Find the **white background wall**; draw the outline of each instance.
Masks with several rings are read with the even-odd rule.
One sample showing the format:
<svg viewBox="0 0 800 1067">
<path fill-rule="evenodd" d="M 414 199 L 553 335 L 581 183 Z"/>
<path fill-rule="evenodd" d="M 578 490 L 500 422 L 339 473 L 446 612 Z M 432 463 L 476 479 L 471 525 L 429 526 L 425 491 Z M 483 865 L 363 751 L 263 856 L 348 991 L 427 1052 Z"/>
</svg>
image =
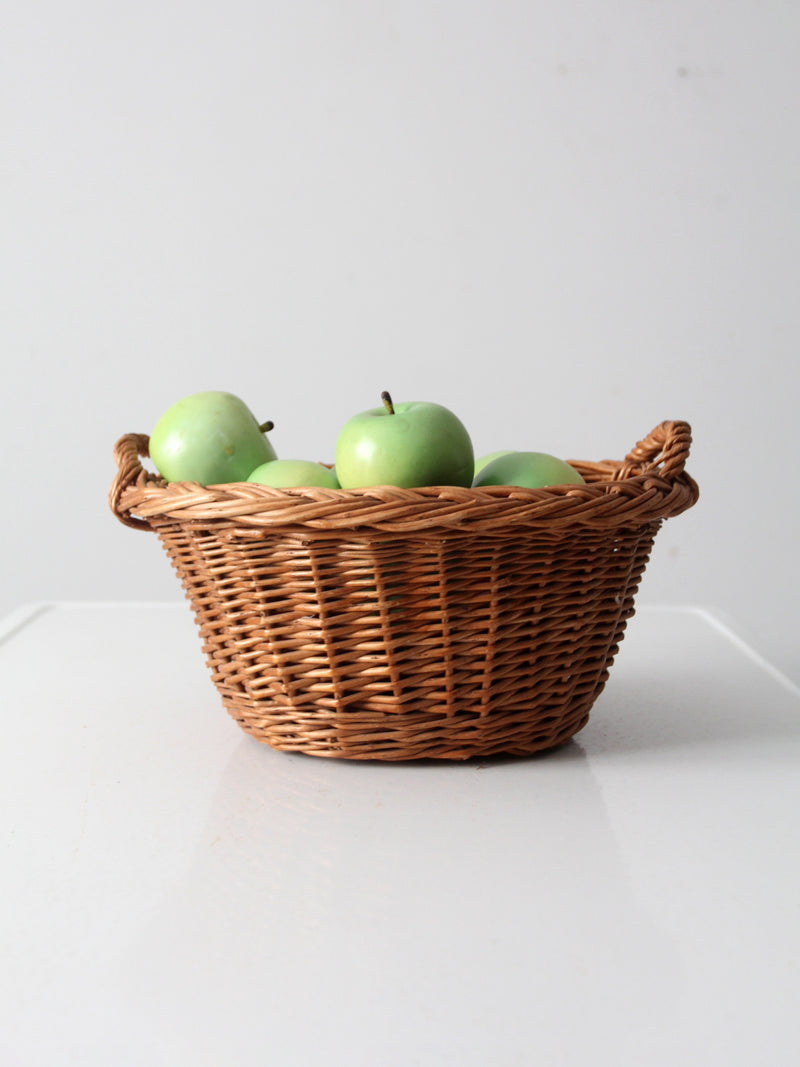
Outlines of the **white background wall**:
<svg viewBox="0 0 800 1067">
<path fill-rule="evenodd" d="M 584 458 L 620 457 L 662 418 L 688 418 L 696 434 L 690 469 L 702 487 L 699 506 L 662 529 L 638 601 L 715 605 L 783 668 L 797 677 L 798 527 L 795 426 L 799 397 L 797 296 L 800 178 L 797 57 L 800 9 L 792 3 L 628 0 L 483 0 L 285 0 L 147 0 L 126 6 L 98 0 L 32 0 L 3 7 L 0 17 L 0 353 L 2 358 L 3 534 L 0 612 L 34 599 L 181 599 L 181 591 L 155 539 L 121 527 L 106 508 L 113 442 L 125 431 L 148 432 L 163 409 L 184 394 L 213 387 L 232 390 L 277 426 L 273 438 L 280 455 L 330 459 L 340 423 L 390 389 L 396 399 L 431 399 L 450 405 L 471 429 L 478 452 L 517 446 Z"/>
</svg>

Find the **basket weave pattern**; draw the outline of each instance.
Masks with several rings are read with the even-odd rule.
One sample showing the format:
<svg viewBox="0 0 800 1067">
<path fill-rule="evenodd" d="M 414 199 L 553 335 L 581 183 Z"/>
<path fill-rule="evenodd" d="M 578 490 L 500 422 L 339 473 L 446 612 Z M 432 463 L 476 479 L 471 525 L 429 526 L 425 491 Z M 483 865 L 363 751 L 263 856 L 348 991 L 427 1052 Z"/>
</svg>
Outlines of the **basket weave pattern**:
<svg viewBox="0 0 800 1067">
<path fill-rule="evenodd" d="M 553 747 L 581 730 L 603 686 L 634 607 L 634 598 L 660 523 L 695 504 L 698 487 L 683 469 L 692 438 L 686 422 L 664 422 L 621 462 L 574 463 L 587 483 L 541 490 L 440 488 L 407 490 L 385 487 L 349 491 L 317 489 L 278 490 L 248 483 L 205 488 L 193 483 L 165 483 L 140 465 L 148 444 L 147 436 L 131 434 L 120 439 L 115 450 L 118 472 L 110 493 L 111 508 L 124 524 L 157 532 L 192 604 L 208 666 L 225 708 L 246 732 L 277 749 L 356 759 L 465 758 L 500 753 L 523 755 Z"/>
</svg>

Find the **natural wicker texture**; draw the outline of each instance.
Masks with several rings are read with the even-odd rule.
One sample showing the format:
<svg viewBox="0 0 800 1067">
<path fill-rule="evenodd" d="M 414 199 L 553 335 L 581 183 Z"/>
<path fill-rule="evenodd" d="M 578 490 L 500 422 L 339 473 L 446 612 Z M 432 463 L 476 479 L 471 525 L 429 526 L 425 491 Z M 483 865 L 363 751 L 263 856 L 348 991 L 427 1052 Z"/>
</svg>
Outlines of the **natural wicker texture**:
<svg viewBox="0 0 800 1067">
<path fill-rule="evenodd" d="M 354 759 L 468 758 L 496 753 L 527 754 L 556 746 L 581 729 L 606 682 L 660 523 L 695 504 L 698 487 L 684 469 L 692 438 L 686 422 L 663 422 L 620 462 L 573 462 L 588 484 L 536 490 L 496 487 L 405 490 L 387 487 L 348 491 L 317 489 L 278 490 L 250 483 L 205 487 L 190 483 L 165 484 L 140 465 L 149 445 L 146 435 L 125 435 L 114 448 L 118 471 L 109 495 L 111 509 L 124 524 L 157 532 L 191 602 L 212 676 L 227 710 L 246 732 L 278 749 Z"/>
</svg>

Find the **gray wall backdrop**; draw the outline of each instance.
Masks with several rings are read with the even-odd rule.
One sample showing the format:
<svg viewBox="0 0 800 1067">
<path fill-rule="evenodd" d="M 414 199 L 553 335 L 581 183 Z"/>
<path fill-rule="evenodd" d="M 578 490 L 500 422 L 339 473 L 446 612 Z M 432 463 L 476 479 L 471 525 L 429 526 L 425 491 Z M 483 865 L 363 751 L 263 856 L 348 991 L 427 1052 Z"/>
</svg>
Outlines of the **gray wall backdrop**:
<svg viewBox="0 0 800 1067">
<path fill-rule="evenodd" d="M 0 13 L 0 350 L 2 354 L 3 540 L 0 612 L 41 600 L 181 599 L 180 589 L 155 539 L 119 527 L 106 508 L 113 442 L 125 431 L 147 432 L 173 399 L 204 388 L 231 389 L 277 426 L 273 438 L 280 455 L 331 459 L 338 427 L 389 387 L 396 399 L 432 399 L 452 407 L 471 429 L 477 450 L 532 448 L 582 458 L 618 457 L 663 418 L 688 418 L 696 434 L 690 469 L 701 485 L 701 503 L 661 531 L 638 602 L 713 605 L 786 672 L 797 678 L 798 526 L 795 425 L 799 398 L 796 289 L 800 241 L 797 43 L 800 18 L 796 5 L 773 2 L 510 2 L 299 0 L 293 3 L 163 0 L 121 6 L 96 0 L 30 0 Z"/>
</svg>

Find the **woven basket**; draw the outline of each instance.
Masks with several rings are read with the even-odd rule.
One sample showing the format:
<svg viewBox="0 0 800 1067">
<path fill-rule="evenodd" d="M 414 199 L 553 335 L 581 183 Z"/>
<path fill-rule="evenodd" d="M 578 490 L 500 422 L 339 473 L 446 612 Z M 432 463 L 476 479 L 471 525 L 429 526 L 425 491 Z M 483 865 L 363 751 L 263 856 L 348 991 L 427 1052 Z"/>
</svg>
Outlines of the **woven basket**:
<svg viewBox="0 0 800 1067">
<path fill-rule="evenodd" d="M 384 487 L 357 490 L 275 489 L 245 482 L 204 488 L 194 483 L 166 483 L 140 465 L 148 450 L 148 437 L 131 433 L 121 438 L 113 451 L 119 469 L 110 492 L 110 507 L 124 524 L 158 533 L 192 605 L 209 667 L 225 708 L 247 733 L 277 749 L 353 759 L 467 758 L 498 753 L 525 755 L 556 746 L 581 730 L 604 684 L 633 608 L 634 598 L 660 523 L 695 504 L 698 486 L 684 470 L 692 435 L 687 422 L 662 422 L 621 461 L 573 462 L 587 484 L 535 490 L 503 487 L 403 489 Z"/>
</svg>

